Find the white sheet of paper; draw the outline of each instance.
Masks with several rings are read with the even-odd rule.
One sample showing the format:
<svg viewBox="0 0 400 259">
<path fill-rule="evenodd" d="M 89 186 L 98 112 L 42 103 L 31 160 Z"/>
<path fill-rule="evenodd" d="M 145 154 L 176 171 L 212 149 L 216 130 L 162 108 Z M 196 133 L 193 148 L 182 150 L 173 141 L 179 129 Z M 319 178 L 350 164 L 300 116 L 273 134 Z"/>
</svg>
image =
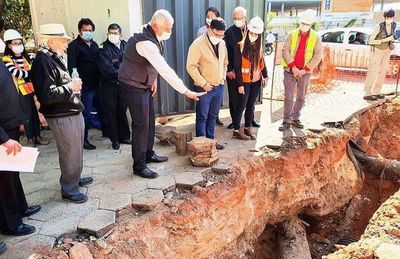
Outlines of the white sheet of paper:
<svg viewBox="0 0 400 259">
<path fill-rule="evenodd" d="M 0 146 L 0 171 L 4 171 L 27 172 L 34 172 L 35 165 L 39 154 L 38 149 L 29 147 L 23 147 L 21 151 L 14 156 L 13 154 L 7 155 L 5 146 Z"/>
</svg>

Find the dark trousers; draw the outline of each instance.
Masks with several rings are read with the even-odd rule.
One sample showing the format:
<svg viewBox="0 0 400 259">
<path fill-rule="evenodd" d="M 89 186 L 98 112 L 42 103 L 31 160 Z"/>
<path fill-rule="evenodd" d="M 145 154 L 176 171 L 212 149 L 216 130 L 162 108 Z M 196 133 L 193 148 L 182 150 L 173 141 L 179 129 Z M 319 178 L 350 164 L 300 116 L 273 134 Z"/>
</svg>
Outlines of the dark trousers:
<svg viewBox="0 0 400 259">
<path fill-rule="evenodd" d="M 120 82 L 121 92 L 123 101 L 129 109 L 132 119 L 132 156 L 134 160 L 133 169 L 136 171 L 142 171 L 146 166 L 146 158 L 150 158 L 154 153 L 153 149 L 155 134 L 155 118 L 152 94 L 151 89 L 143 89 L 130 86 Z"/>
<path fill-rule="evenodd" d="M 115 143 L 119 141 L 124 140 L 130 139 L 130 131 L 128 122 L 126 114 L 127 106 L 122 101 L 120 91 L 121 93 L 120 87 L 118 82 L 103 81 L 101 85 L 101 90 L 102 97 L 104 104 L 104 112 L 105 118 L 107 122 L 107 131 L 109 135 L 111 142 Z"/>
<path fill-rule="evenodd" d="M 223 98 L 223 84 L 218 86 L 214 86 L 214 88 L 205 95 L 201 97 L 199 101 L 196 104 L 196 137 L 204 136 L 211 139 L 214 139 L 214 134 L 215 130 L 216 122 Z"/>
<path fill-rule="evenodd" d="M 235 117 L 236 111 L 238 107 L 238 98 L 239 92 L 238 94 L 238 89 L 235 83 L 235 80 L 230 80 L 228 77 L 227 80 L 229 101 L 229 105 L 230 115 L 232 119 L 232 123 Z"/>
<path fill-rule="evenodd" d="M 96 112 L 96 116 L 91 116 L 91 123 L 93 127 L 98 129 L 102 131 L 103 138 L 104 137 L 109 137 L 107 119 L 106 120 L 105 102 L 102 93 L 101 94 L 101 89 L 98 89 L 93 99 L 93 111 Z"/>
<path fill-rule="evenodd" d="M 233 123 L 234 123 L 234 129 L 238 130 L 240 128 L 240 124 L 243 113 L 245 109 L 245 127 L 250 127 L 252 123 L 253 117 L 254 119 L 255 104 L 260 93 L 261 85 L 261 80 L 259 80 L 259 81 L 251 83 L 246 84 L 245 82 L 244 87 L 245 95 L 239 94 L 237 101 L 238 99 L 238 106 Z"/>
<path fill-rule="evenodd" d="M 97 89 L 89 88 L 83 88 L 82 91 L 81 98 L 82 104 L 83 102 L 84 108 L 83 115 L 85 124 L 84 135 L 84 140 L 88 140 L 88 132 L 89 130 L 92 126 L 92 113 L 94 110 L 94 106 L 93 101 L 96 94 Z"/>
<path fill-rule="evenodd" d="M 28 207 L 22 185 L 19 176 L 19 172 L 12 172 L 0 171 L 0 230 L 5 231 L 12 231 L 22 224 L 22 214 Z M 19 137 L 18 129 L 8 130 L 7 133 L 10 138 L 18 141 Z"/>
<path fill-rule="evenodd" d="M 25 133 L 28 139 L 32 139 L 36 137 L 40 136 L 40 122 L 38 113 L 34 100 L 34 94 L 31 94 L 27 95 L 21 95 L 21 105 L 25 116 L 25 120 L 23 122 L 25 129 Z"/>
</svg>

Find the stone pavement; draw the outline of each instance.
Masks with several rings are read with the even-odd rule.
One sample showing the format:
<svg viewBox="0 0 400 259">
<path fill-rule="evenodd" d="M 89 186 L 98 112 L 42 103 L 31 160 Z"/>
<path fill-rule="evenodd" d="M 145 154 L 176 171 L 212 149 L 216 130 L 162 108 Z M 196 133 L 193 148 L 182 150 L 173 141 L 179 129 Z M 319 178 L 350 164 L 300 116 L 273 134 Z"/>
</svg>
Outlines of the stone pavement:
<svg viewBox="0 0 400 259">
<path fill-rule="evenodd" d="M 90 133 L 91 142 L 98 147 L 93 151 L 85 151 L 83 176 L 91 176 L 95 179 L 93 184 L 80 190 L 88 194 L 90 200 L 83 204 L 73 204 L 62 200 L 58 181 L 60 174 L 57 150 L 50 131 L 43 131 L 44 136 L 51 140 L 51 145 L 39 147 L 40 153 L 36 168 L 34 173 L 21 173 L 21 178 L 29 205 L 42 204 L 41 212 L 23 221 L 34 226 L 38 229 L 34 234 L 24 237 L 8 237 L 0 235 L 0 240 L 5 241 L 9 248 L 7 252 L 0 257 L 14 259 L 30 257 L 34 248 L 50 249 L 59 237 L 75 233 L 78 228 L 98 236 L 104 235 L 118 220 L 118 214 L 123 208 L 135 207 L 150 210 L 166 197 L 171 197 L 175 189 L 186 189 L 201 182 L 206 174 L 211 171 L 218 172 L 226 170 L 241 156 L 253 156 L 258 148 L 273 144 L 280 145 L 283 139 L 288 133 L 281 133 L 277 129 L 281 122 L 282 110 L 282 102 L 271 103 L 265 100 L 263 104 L 257 106 L 256 118 L 260 119 L 263 126 L 258 132 L 257 141 L 243 141 L 232 139 L 232 131 L 218 126 L 216 135 L 220 143 L 226 144 L 225 150 L 219 151 L 220 161 L 211 168 L 198 168 L 191 166 L 187 156 L 179 156 L 175 154 L 175 146 L 163 146 L 156 140 L 155 149 L 158 154 L 169 156 L 170 160 L 166 163 L 158 164 L 150 164 L 150 168 L 156 170 L 161 176 L 156 179 L 143 179 L 132 174 L 132 161 L 129 145 L 122 145 L 119 151 L 112 150 L 110 141 L 101 137 L 101 132 L 92 129 Z M 307 98 L 306 106 L 302 117 L 307 127 L 321 128 L 320 124 L 326 121 L 342 120 L 356 111 L 370 105 L 362 100 L 362 88 L 340 85 L 330 92 L 323 94 L 310 94 Z M 194 114 L 173 116 L 167 125 L 194 131 Z M 226 125 L 230 122 L 228 109 L 223 109 L 219 115 Z M 289 134 L 304 135 L 304 131 L 297 130 Z"/>
</svg>

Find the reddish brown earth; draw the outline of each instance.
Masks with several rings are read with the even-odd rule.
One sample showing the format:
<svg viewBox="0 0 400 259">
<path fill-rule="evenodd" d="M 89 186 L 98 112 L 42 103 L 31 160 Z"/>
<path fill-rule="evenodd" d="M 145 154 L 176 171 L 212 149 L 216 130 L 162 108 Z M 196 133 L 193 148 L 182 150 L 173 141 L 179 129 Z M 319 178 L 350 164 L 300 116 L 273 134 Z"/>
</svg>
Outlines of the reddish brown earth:
<svg viewBox="0 0 400 259">
<path fill-rule="evenodd" d="M 377 135 L 376 130 L 393 132 L 398 126 L 395 122 L 386 124 L 382 123 L 378 119 L 392 112 L 397 116 L 400 105 L 400 101 L 372 109 L 349 124 L 347 130 L 329 129 L 319 135 L 309 132 L 307 137 L 295 146 L 277 152 L 267 149 L 258 153 L 256 157 L 246 157 L 235 163 L 230 173 L 219 182 L 207 187 L 196 186 L 190 195 L 183 199 L 174 198 L 165 200 L 152 211 L 145 213 L 127 212 L 119 218 L 114 230 L 106 239 L 106 245 L 99 246 L 93 243 L 87 245 L 94 258 L 224 258 L 255 257 L 255 244 L 267 224 L 273 225 L 300 214 L 315 217 L 323 217 L 341 209 L 362 189 L 362 181 L 348 155 L 346 146 L 349 140 L 361 135 L 371 142 L 374 148 L 386 156 L 394 154 L 384 150 L 383 144 L 391 135 L 379 136 L 380 140 L 373 142 Z M 55 250 L 51 257 L 55 257 L 60 252 Z"/>
</svg>

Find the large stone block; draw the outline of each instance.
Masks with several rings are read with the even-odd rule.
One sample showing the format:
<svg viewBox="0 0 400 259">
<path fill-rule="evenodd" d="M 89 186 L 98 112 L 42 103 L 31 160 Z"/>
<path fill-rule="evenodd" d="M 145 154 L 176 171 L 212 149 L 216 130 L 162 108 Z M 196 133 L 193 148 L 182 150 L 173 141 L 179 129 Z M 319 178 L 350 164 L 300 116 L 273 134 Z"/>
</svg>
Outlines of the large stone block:
<svg viewBox="0 0 400 259">
<path fill-rule="evenodd" d="M 78 226 L 78 230 L 80 230 L 85 231 L 98 237 L 102 236 L 109 231 L 111 227 L 115 224 L 115 213 L 114 211 L 102 210 L 96 210 L 80 221 Z"/>
</svg>

